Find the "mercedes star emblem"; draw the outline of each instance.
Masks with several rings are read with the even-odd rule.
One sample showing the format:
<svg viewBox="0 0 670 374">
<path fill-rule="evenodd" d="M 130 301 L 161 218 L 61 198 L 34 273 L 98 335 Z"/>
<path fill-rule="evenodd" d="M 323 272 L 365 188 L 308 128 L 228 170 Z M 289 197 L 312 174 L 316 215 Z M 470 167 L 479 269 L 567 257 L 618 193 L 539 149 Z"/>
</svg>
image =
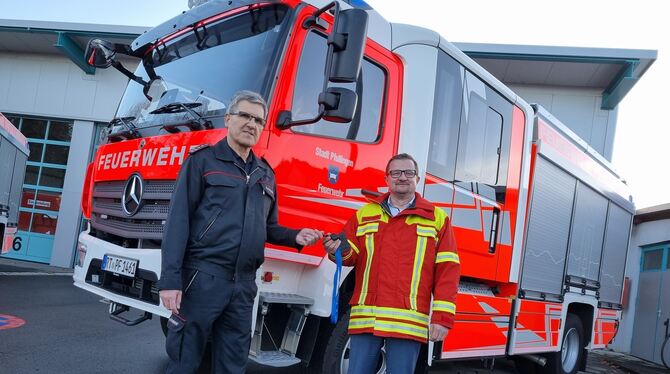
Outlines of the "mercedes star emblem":
<svg viewBox="0 0 670 374">
<path fill-rule="evenodd" d="M 143 189 L 143 183 L 141 177 L 137 174 L 132 174 L 126 183 L 123 193 L 121 202 L 123 211 L 129 216 L 135 215 L 139 210 L 141 206 Z"/>
</svg>

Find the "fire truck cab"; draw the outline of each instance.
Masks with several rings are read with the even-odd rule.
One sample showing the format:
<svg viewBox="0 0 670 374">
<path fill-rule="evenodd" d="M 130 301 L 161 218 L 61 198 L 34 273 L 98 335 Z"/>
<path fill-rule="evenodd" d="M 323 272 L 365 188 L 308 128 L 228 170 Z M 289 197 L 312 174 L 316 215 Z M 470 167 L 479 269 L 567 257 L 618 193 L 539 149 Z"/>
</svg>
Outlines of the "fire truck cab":
<svg viewBox="0 0 670 374">
<path fill-rule="evenodd" d="M 209 1 L 139 36 L 129 47 L 94 40 L 89 46 L 86 60 L 98 67 L 114 66 L 131 79 L 106 138 L 88 169 L 81 208 L 90 220 L 89 229 L 80 235 L 74 285 L 110 300 L 110 317 L 131 326 L 157 315 L 166 318 L 170 313 L 161 305 L 155 285 L 160 275 L 160 243 L 176 175 L 190 148 L 215 143 L 226 135 L 223 119 L 227 102 L 241 88 L 260 92 L 269 102 L 268 121 L 254 152 L 266 159 L 276 172 L 281 224 L 295 227 L 314 227 L 327 232 L 338 232 L 345 221 L 368 200 L 366 195 L 383 192 L 386 160 L 403 151 L 417 158 L 421 180 L 418 191 L 448 213 L 454 227 L 462 271 L 455 326 L 443 344 L 430 344 L 428 360 L 509 356 L 521 357 L 520 364 L 563 373 L 574 373 L 585 363 L 585 349 L 603 347 L 613 338 L 620 315 L 625 258 L 634 207 L 624 183 L 608 163 L 550 113 L 538 106 L 531 106 L 436 32 L 418 27 L 389 23 L 371 8 L 354 8 L 340 1 Z M 297 251 L 268 244 L 258 278 L 259 288 L 250 359 L 274 367 L 300 363 L 316 370 L 340 372 L 347 360 L 346 321 L 353 280 L 346 268 L 340 286 L 340 323 L 330 325 L 333 267 L 319 244 Z M 143 60 L 136 72 L 128 72 L 115 59 L 115 54 L 127 54 Z M 124 313 L 132 307 L 144 315 L 131 319 Z M 378 370 L 386 368 L 382 357 Z"/>
</svg>

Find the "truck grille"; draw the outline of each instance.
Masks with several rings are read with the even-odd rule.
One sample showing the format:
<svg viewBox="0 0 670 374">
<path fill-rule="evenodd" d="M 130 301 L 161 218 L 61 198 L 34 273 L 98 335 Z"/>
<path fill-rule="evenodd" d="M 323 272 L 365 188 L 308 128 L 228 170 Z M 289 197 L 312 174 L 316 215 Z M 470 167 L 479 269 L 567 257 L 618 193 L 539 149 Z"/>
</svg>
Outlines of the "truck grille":
<svg viewBox="0 0 670 374">
<path fill-rule="evenodd" d="M 138 239 L 161 240 L 163 232 L 163 227 L 168 214 L 170 199 L 175 186 L 175 181 L 161 181 L 145 180 L 142 198 L 142 205 L 138 212 L 129 217 L 123 210 L 121 200 L 126 181 L 99 182 L 94 185 L 92 207 L 91 225 L 95 230 L 127 239 Z"/>
</svg>

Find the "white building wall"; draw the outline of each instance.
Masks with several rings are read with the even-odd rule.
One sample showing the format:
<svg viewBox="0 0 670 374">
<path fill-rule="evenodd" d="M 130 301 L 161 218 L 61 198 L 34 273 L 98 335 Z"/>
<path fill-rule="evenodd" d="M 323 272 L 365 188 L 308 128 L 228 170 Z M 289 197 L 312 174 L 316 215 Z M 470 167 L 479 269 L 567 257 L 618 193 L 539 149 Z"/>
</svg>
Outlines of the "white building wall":
<svg viewBox="0 0 670 374">
<path fill-rule="evenodd" d="M 531 103 L 537 103 L 544 107 L 589 144 L 597 151 L 607 159 L 611 161 L 616 121 L 616 110 L 610 111 L 601 109 L 602 96 L 599 90 L 585 90 L 555 87 L 510 85 L 511 89 L 525 100 Z"/>
<path fill-rule="evenodd" d="M 619 331 L 614 341 L 609 347 L 616 351 L 630 353 L 634 327 L 638 290 L 638 282 L 640 270 L 641 252 L 641 247 L 662 242 L 670 241 L 670 219 L 656 221 L 646 222 L 633 226 L 626 264 L 626 275 L 631 281 L 627 304 L 627 308 L 624 309 L 621 323 Z"/>
<path fill-rule="evenodd" d="M 105 69 L 97 69 L 95 75 L 88 75 L 67 58 L 55 55 L 17 54 L 2 53 L 0 57 L 0 112 L 57 118 L 107 122 L 112 119 L 128 81 L 126 77 L 113 68 Z M 123 62 L 131 72 L 137 66 L 137 62 Z"/>
</svg>

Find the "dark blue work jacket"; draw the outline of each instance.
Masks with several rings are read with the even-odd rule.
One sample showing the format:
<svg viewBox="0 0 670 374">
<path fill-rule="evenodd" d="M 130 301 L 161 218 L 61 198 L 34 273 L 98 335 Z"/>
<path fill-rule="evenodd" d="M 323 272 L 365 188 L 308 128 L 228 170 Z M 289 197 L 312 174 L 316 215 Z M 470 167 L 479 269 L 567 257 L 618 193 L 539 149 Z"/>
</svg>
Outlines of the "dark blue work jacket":
<svg viewBox="0 0 670 374">
<path fill-rule="evenodd" d="M 295 239 L 298 231 L 278 225 L 278 213 L 274 172 L 265 160 L 257 158 L 251 151 L 246 166 L 230 147 L 225 138 L 215 145 L 192 152 L 183 165 L 178 176 L 171 202 L 169 214 L 164 230 L 162 245 L 162 272 L 158 289 L 173 290 L 182 290 L 182 268 L 195 269 L 212 275 L 225 277 L 231 280 L 254 280 L 256 270 L 263 263 L 265 242 L 298 248 Z"/>
</svg>

